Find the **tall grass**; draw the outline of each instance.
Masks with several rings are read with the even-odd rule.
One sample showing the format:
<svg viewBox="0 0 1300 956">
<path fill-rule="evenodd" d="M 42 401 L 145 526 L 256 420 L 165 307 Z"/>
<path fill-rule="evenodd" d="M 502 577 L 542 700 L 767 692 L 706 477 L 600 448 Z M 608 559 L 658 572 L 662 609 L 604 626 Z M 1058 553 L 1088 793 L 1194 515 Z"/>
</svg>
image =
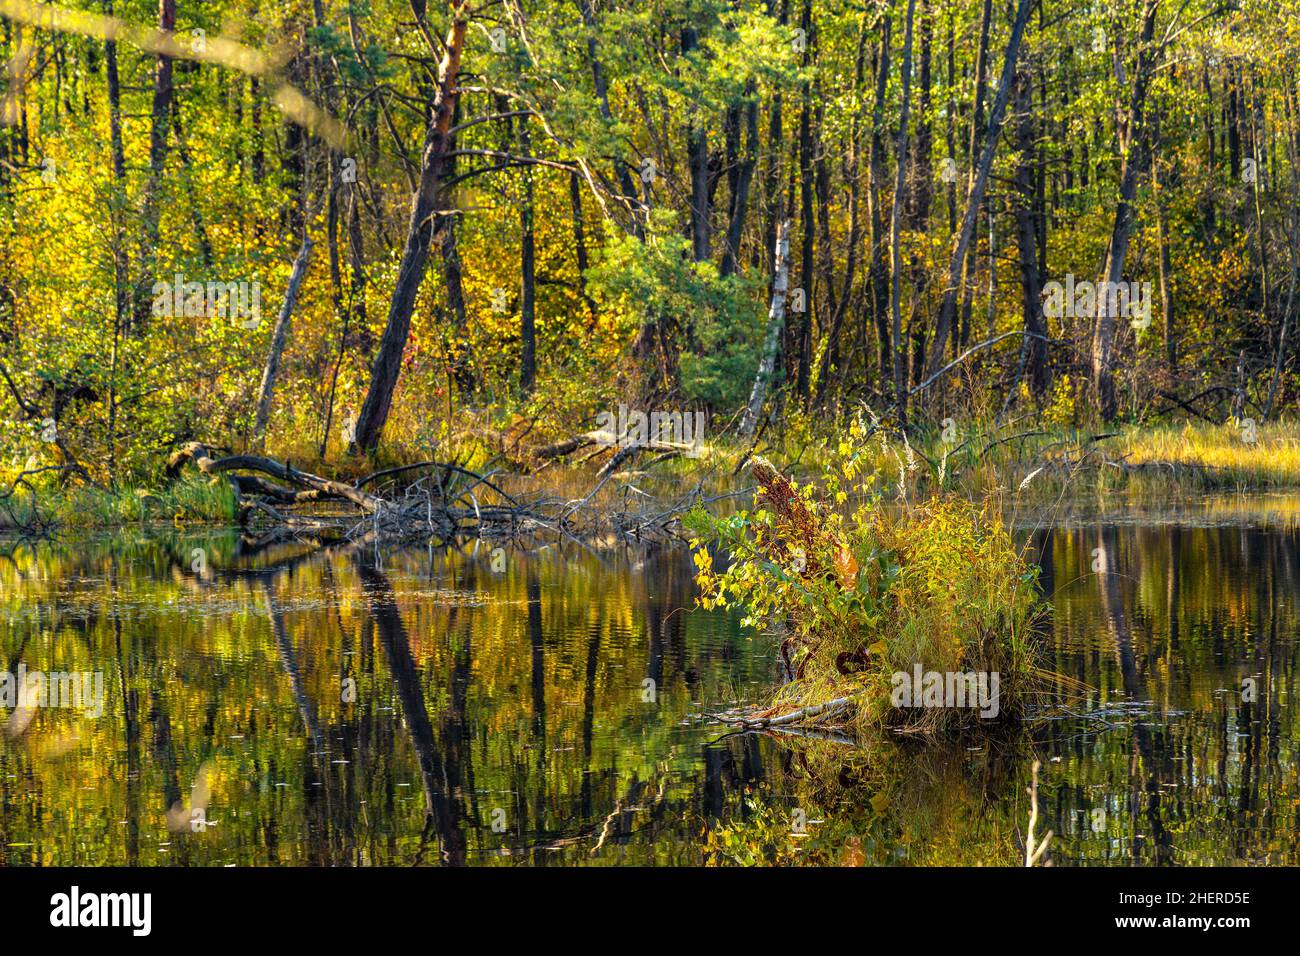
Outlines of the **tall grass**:
<svg viewBox="0 0 1300 956">
<path fill-rule="evenodd" d="M 1266 489 L 1300 486 L 1300 428 L 1293 422 L 1256 423 L 1246 420 L 1217 426 L 1205 425 L 1168 426 L 1125 429 L 1119 441 L 1120 454 L 1130 465 L 1139 466 L 1164 481 L 1176 481 L 1204 489 Z"/>
<path fill-rule="evenodd" d="M 1239 491 L 1300 489 L 1300 424 L 1289 422 L 1254 423 L 1246 419 L 1221 425 L 1198 423 L 1158 425 L 1128 424 L 1087 429 L 1065 428 L 1020 421 L 1000 425 L 991 420 L 948 421 L 946 427 L 914 426 L 908 441 L 919 467 L 914 481 L 923 488 L 957 492 L 977 501 L 1005 489 L 1016 489 L 1032 473 L 1035 479 L 1020 497 L 1027 502 L 1048 503 L 1061 496 L 1128 494 L 1137 497 L 1211 491 Z M 877 448 L 868 465 L 891 479 L 894 465 L 890 451 Z M 834 455 L 834 440 L 810 445 L 808 459 L 823 464 Z"/>
<path fill-rule="evenodd" d="M 108 490 L 82 485 L 64 492 L 52 492 L 46 489 L 31 490 L 21 487 L 0 505 L 0 530 L 40 530 L 109 528 L 134 523 L 163 521 L 174 524 L 197 523 L 231 523 L 236 519 L 237 503 L 229 482 L 196 476 L 189 476 L 154 490 L 134 489 Z"/>
</svg>

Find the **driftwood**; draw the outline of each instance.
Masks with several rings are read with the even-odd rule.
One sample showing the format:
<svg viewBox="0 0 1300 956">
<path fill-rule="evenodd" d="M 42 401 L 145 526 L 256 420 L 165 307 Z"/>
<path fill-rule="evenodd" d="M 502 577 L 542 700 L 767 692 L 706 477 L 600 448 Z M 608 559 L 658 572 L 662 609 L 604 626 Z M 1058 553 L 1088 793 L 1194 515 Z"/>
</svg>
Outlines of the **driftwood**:
<svg viewBox="0 0 1300 956">
<path fill-rule="evenodd" d="M 821 721 L 844 714 L 853 708 L 855 702 L 853 697 L 840 697 L 824 703 L 800 708 L 790 712 L 773 716 L 766 712 L 754 713 L 739 711 L 709 715 L 724 723 L 737 725 L 746 729 L 763 729 L 787 727 L 798 727 Z"/>
<path fill-rule="evenodd" d="M 566 456 L 585 447 L 596 443 L 596 439 L 589 433 L 575 436 L 560 442 L 541 448 L 534 453 L 535 458 L 546 459 Z"/>
<path fill-rule="evenodd" d="M 1026 790 L 1030 797 L 1030 815 L 1025 843 L 1025 867 L 1033 867 L 1041 861 L 1053 836 L 1053 831 L 1048 830 L 1041 841 L 1036 840 L 1035 829 L 1038 818 L 1038 775 L 1040 767 L 1040 762 L 1036 760 L 1032 766 L 1032 780 L 1031 787 Z M 1051 866 L 1050 860 L 1044 865 Z"/>
</svg>

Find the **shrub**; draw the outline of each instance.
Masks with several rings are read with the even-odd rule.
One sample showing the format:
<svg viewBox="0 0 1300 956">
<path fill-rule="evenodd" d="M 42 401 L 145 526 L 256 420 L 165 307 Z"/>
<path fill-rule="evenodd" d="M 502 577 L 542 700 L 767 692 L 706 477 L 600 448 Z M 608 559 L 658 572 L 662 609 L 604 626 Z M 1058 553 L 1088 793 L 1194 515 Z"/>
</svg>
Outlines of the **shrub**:
<svg viewBox="0 0 1300 956">
<path fill-rule="evenodd" d="M 916 469 L 910 448 L 882 442 L 899 466 L 902 487 L 897 507 L 881 500 L 878 474 L 860 471 L 866 459 L 866 429 L 858 422 L 817 485 L 799 486 L 761 458 L 750 468 L 758 483 L 754 509 L 715 519 L 698 510 L 689 519 L 702 607 L 744 608 L 746 625 L 782 632 L 780 653 L 790 679 L 761 718 L 832 701 L 849 701 L 838 710 L 861 729 L 872 725 L 925 732 L 972 723 L 981 712 L 971 707 L 921 706 L 895 692 L 902 675 L 935 672 L 941 675 L 984 674 L 996 701 L 995 717 L 1011 719 L 1023 713 L 1037 683 L 1033 659 L 1034 628 L 1043 609 L 1037 587 L 1037 568 L 1024 561 L 1003 524 L 996 498 L 979 505 L 937 492 L 919 505 L 906 501 L 907 473 Z M 730 566 L 719 574 L 707 545 L 715 542 L 730 555 Z"/>
</svg>

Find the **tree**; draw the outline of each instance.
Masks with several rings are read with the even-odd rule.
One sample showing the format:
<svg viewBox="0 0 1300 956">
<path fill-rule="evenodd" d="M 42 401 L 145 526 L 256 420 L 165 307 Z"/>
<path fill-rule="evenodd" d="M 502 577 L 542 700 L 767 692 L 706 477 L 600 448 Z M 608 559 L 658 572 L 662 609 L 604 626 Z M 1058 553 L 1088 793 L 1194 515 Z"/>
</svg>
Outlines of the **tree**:
<svg viewBox="0 0 1300 956">
<path fill-rule="evenodd" d="M 436 91 L 430 104 L 421 157 L 418 186 L 412 197 L 407 232 L 384 332 L 372 368 L 368 390 L 355 428 L 354 448 L 373 453 L 389 414 L 400 370 L 401 357 L 407 341 L 411 316 L 428 257 L 434 217 L 438 206 L 440 176 L 449 151 L 451 121 L 459 93 L 458 78 L 469 17 L 467 4 L 463 2 L 452 7 L 452 20 L 445 43 L 445 52 L 438 69 Z"/>
</svg>

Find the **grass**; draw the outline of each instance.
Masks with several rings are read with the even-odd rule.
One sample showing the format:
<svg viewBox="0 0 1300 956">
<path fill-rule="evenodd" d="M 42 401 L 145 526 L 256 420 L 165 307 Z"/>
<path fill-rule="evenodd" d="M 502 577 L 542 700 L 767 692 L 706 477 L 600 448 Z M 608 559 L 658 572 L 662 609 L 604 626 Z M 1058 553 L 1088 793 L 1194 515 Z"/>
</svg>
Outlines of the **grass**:
<svg viewBox="0 0 1300 956">
<path fill-rule="evenodd" d="M 1180 481 L 1192 482 L 1203 490 L 1244 488 L 1267 489 L 1296 487 L 1300 482 L 1300 426 L 1292 422 L 1252 424 L 1246 419 L 1242 426 L 1227 424 L 1219 426 L 1167 426 L 1126 429 L 1119 440 L 1120 455 L 1133 465 L 1168 471 Z"/>
<path fill-rule="evenodd" d="M 188 476 L 155 490 L 129 489 L 106 490 L 89 486 L 80 486 L 63 493 L 52 493 L 42 490 L 35 493 L 22 486 L 0 505 L 0 529 L 6 530 L 107 528 L 142 522 L 166 521 L 173 523 L 230 523 L 235 520 L 237 508 L 233 492 L 227 482 L 204 477 Z"/>
<path fill-rule="evenodd" d="M 1127 424 L 1085 429 L 1056 427 L 1023 420 L 999 426 L 990 421 L 959 423 L 950 421 L 948 429 L 917 426 L 909 440 L 919 467 L 916 482 L 925 489 L 957 492 L 974 501 L 1002 491 L 1013 491 L 1023 503 L 1047 504 L 1064 495 L 1112 495 L 1149 496 L 1217 491 L 1247 491 L 1300 489 L 1300 424 L 1292 421 L 1214 425 L 1199 423 L 1160 425 Z M 895 468 L 890 452 L 878 448 L 868 464 L 888 478 Z M 810 461 L 823 464 L 834 454 L 833 445 L 809 446 Z"/>
</svg>

